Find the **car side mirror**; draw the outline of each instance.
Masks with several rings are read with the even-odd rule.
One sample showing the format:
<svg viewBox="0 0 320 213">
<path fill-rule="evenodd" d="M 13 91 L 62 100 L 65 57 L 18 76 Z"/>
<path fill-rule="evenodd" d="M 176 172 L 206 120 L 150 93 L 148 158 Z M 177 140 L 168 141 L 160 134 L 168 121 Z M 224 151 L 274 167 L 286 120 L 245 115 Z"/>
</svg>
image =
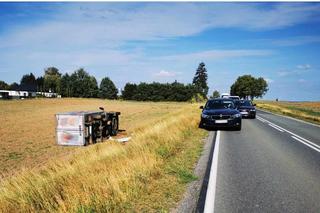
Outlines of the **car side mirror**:
<svg viewBox="0 0 320 213">
<path fill-rule="evenodd" d="M 204 107 L 202 106 L 198 107 L 201 109 L 204 109 Z"/>
<path fill-rule="evenodd" d="M 258 105 L 254 103 L 253 106 L 257 106 Z"/>
</svg>

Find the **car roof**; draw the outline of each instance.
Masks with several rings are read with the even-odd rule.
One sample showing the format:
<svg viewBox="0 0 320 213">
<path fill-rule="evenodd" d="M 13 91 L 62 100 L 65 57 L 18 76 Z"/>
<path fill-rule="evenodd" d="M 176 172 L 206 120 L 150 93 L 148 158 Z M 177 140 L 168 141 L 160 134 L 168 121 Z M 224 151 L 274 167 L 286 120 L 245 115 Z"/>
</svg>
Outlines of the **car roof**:
<svg viewBox="0 0 320 213">
<path fill-rule="evenodd" d="M 233 99 L 227 98 L 211 98 L 213 99 L 209 99 L 208 101 L 217 100 L 222 100 L 235 101 Z"/>
</svg>

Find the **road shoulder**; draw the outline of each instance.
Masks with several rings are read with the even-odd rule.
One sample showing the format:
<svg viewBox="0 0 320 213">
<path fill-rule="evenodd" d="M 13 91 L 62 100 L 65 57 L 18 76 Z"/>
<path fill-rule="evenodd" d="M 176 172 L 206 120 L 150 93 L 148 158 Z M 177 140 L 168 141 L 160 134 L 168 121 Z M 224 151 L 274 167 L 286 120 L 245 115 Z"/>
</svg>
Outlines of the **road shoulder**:
<svg viewBox="0 0 320 213">
<path fill-rule="evenodd" d="M 176 213 L 184 212 L 182 213 L 200 212 L 204 205 L 205 199 L 206 188 L 209 180 L 209 175 L 210 169 L 206 168 L 211 165 L 212 152 L 214 148 L 214 139 L 217 132 L 210 131 L 208 137 L 204 140 L 205 144 L 200 158 L 194 170 L 194 174 L 199 178 L 189 184 L 186 191 L 183 196 L 183 198 L 178 204 L 176 208 L 170 211 Z M 201 195 L 204 193 L 204 196 Z"/>
</svg>

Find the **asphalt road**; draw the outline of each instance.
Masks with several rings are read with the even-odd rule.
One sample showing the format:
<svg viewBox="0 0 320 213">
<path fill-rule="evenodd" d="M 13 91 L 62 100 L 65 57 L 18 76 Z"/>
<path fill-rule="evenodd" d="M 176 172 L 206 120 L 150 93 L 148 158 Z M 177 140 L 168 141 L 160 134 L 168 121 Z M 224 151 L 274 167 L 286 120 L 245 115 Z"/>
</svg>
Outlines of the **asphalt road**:
<svg viewBox="0 0 320 213">
<path fill-rule="evenodd" d="M 215 190 L 213 198 L 214 204 L 214 212 L 222 213 L 243 212 L 306 212 L 310 213 L 315 212 L 320 212 L 320 127 L 259 111 L 257 114 L 257 119 L 243 119 L 243 126 L 241 131 L 220 131 L 219 154 L 218 154 L 216 171 Z"/>
</svg>

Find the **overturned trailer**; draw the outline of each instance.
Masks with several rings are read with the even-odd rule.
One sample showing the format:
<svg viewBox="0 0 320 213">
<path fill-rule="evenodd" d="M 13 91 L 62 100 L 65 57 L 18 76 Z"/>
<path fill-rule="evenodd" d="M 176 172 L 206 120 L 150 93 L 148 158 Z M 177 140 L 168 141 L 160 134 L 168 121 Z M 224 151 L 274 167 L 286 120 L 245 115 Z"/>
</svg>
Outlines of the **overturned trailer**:
<svg viewBox="0 0 320 213">
<path fill-rule="evenodd" d="M 99 107 L 101 111 L 81 111 L 71 112 L 57 113 L 56 116 L 56 138 L 57 144 L 62 145 L 80 145 L 85 146 L 89 144 L 93 144 L 98 142 L 102 142 L 106 138 L 117 135 L 119 128 L 119 118 L 120 112 L 105 112 L 103 108 Z"/>
</svg>

